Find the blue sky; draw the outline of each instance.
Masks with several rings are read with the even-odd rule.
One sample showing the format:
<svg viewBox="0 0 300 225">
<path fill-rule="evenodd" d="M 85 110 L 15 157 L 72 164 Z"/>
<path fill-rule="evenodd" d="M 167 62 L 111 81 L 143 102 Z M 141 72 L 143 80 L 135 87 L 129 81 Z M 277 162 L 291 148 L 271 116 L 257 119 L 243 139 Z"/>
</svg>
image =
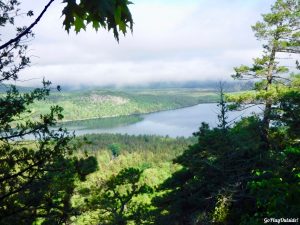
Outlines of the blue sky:
<svg viewBox="0 0 300 225">
<path fill-rule="evenodd" d="M 130 7 L 135 22 L 133 35 L 129 33 L 126 37 L 121 37 L 119 45 L 113 38 L 113 34 L 106 31 L 95 32 L 90 29 L 77 35 L 72 31 L 69 35 L 62 29 L 62 21 L 60 17 L 63 6 L 59 1 L 55 3 L 35 29 L 36 37 L 31 43 L 30 47 L 32 55 L 34 55 L 32 67 L 23 72 L 22 79 L 33 79 L 29 84 L 38 84 L 43 76 L 57 84 L 78 86 L 83 85 L 132 84 L 163 81 L 220 80 L 230 79 L 234 66 L 251 63 L 251 59 L 261 54 L 261 43 L 256 40 L 250 26 L 260 19 L 260 13 L 267 13 L 274 0 L 190 0 L 186 1 L 172 0 L 136 0 Z M 32 1 L 23 0 L 23 8 L 33 8 L 37 15 L 46 2 L 41 0 L 33 6 Z"/>
</svg>

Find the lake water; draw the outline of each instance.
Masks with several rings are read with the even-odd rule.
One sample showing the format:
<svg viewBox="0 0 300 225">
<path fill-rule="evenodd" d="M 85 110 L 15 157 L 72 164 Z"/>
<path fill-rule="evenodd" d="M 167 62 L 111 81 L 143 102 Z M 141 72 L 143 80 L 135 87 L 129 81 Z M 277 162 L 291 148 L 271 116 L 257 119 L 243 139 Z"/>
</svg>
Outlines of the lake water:
<svg viewBox="0 0 300 225">
<path fill-rule="evenodd" d="M 83 129 L 75 130 L 75 134 L 79 135 L 95 133 L 115 133 L 135 135 L 145 134 L 152 135 L 160 135 L 165 136 L 167 135 L 171 137 L 183 136 L 185 137 L 192 136 L 193 132 L 196 132 L 201 124 L 201 122 L 207 122 L 210 126 L 215 127 L 218 122 L 217 116 L 218 110 L 217 104 L 200 104 L 195 106 L 173 110 L 166 111 L 153 113 L 142 115 L 143 120 L 134 124 L 118 127 L 106 129 Z M 244 116 L 247 116 L 254 112 L 259 113 L 260 109 L 257 107 L 252 107 L 245 111 L 241 112 L 240 111 L 230 112 L 229 115 L 228 122 L 235 119 L 237 120 Z"/>
</svg>

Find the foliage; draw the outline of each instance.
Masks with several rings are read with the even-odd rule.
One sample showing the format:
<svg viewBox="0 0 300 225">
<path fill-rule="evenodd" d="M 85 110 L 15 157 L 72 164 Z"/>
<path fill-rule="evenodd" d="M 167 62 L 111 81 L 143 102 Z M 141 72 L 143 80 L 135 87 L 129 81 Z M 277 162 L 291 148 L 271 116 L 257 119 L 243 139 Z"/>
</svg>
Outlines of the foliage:
<svg viewBox="0 0 300 225">
<path fill-rule="evenodd" d="M 181 153 L 183 149 L 192 144 L 196 143 L 196 138 L 192 137 L 188 138 L 178 137 L 176 139 L 168 137 L 164 137 L 152 135 L 140 135 L 136 136 L 124 134 L 90 134 L 82 137 L 77 137 L 78 140 L 82 141 L 85 139 L 90 144 L 84 144 L 80 147 L 80 151 L 85 152 L 89 152 L 98 153 L 105 150 L 109 150 L 111 153 L 111 148 L 110 148 L 112 144 L 119 146 L 120 149 L 122 149 L 122 153 L 129 152 L 127 153 L 143 152 L 152 152 L 158 154 L 162 154 L 165 152 L 169 154 L 174 153 L 165 161 L 169 161 L 176 156 Z M 163 160 L 162 158 L 158 161 Z"/>
<path fill-rule="evenodd" d="M 1 39 L 0 54 L 0 85 L 6 88 L 6 93 L 0 96 L 0 220 L 0 224 L 61 224 L 68 223 L 71 215 L 76 213 L 70 201 L 76 186 L 76 182 L 83 181 L 88 174 L 93 172 L 98 168 L 94 157 L 80 158 L 70 156 L 75 146 L 70 145 L 71 136 L 66 130 L 59 128 L 54 130 L 49 128 L 63 118 L 62 108 L 56 105 L 50 107 L 46 113 L 39 115 L 34 121 L 30 117 L 31 112 L 30 105 L 37 101 L 44 100 L 49 95 L 51 82 L 43 80 L 43 86 L 26 92 L 19 92 L 16 86 L 6 84 L 18 80 L 19 73 L 30 65 L 30 58 L 27 54 L 28 47 L 26 43 L 34 36 L 32 29 L 41 19 L 54 0 L 50 0 L 42 12 L 38 15 L 33 23 L 28 26 L 17 27 L 14 20 L 21 14 L 19 7 L 20 3 L 16 0 L 0 2 L 0 26 L 7 29 L 15 28 L 15 37 L 4 43 Z M 132 19 L 127 6 L 130 2 L 124 1 L 82 1 L 78 4 L 74 1 L 65 1 L 67 5 L 63 11 L 65 18 L 64 24 L 68 31 L 72 25 L 77 32 L 84 27 L 82 23 L 84 19 L 87 23 L 92 22 L 96 31 L 101 26 L 108 29 L 113 29 L 115 37 L 118 41 L 118 31 L 126 32 L 128 22 L 132 30 Z M 32 142 L 23 141 L 29 134 L 36 140 Z M 28 16 L 34 16 L 31 10 L 24 14 Z M 99 3 L 97 8 L 91 8 Z"/>
<path fill-rule="evenodd" d="M 29 93 L 20 93 L 15 86 L 8 86 L 6 95 L 2 95 L 0 99 L 0 168 L 0 212 L 1 216 L 0 220 L 1 224 L 31 224 L 42 214 L 48 210 L 55 210 L 56 206 L 50 207 L 46 204 L 49 200 L 49 195 L 55 195 L 61 192 L 63 193 L 66 186 L 61 189 L 61 186 L 56 184 L 55 181 L 60 175 L 62 183 L 72 178 L 65 174 L 53 173 L 65 169 L 69 169 L 72 163 L 67 161 L 66 157 L 69 151 L 68 144 L 71 138 L 66 131 L 61 129 L 57 131 L 50 130 L 49 127 L 62 117 L 62 108 L 57 106 L 53 106 L 48 114 L 41 115 L 38 121 L 33 122 L 28 118 L 24 117 L 24 112 L 28 112 L 28 106 L 37 100 L 42 100 L 49 94 L 50 88 L 50 82 L 43 81 L 43 88 L 35 89 Z M 30 59 L 26 54 L 27 46 L 22 43 L 20 39 L 0 51 L 1 61 L 0 67 L 1 73 L 0 85 L 4 85 L 3 82 L 18 79 L 18 73 L 29 65 Z M 14 19 L 11 15 L 19 10 L 17 8 L 19 4 L 17 1 L 11 1 L 6 4 L 1 1 L 1 26 L 5 27 L 9 24 L 14 25 Z M 47 214 L 44 221 L 57 220 L 64 220 L 66 216 L 55 212 L 51 215 Z M 36 143 L 23 142 L 22 139 L 27 135 L 32 135 L 37 139 Z M 64 207 L 68 207 L 62 199 L 56 202 Z M 17 35 L 26 29 L 17 27 L 16 30 Z M 30 32 L 26 34 L 27 38 L 34 36 Z"/>
<path fill-rule="evenodd" d="M 207 124 L 202 124 L 199 131 L 195 134 L 198 138 L 198 143 L 192 146 L 180 156 L 176 158 L 175 162 L 183 166 L 181 170 L 174 173 L 171 178 L 166 180 L 160 187 L 164 194 L 155 198 L 153 204 L 157 206 L 155 224 L 261 224 L 263 218 L 275 218 L 279 217 L 290 218 L 296 217 L 299 213 L 299 188 L 299 136 L 292 132 L 299 117 L 289 117 L 289 123 L 282 123 L 284 117 L 278 117 L 277 123 L 269 130 L 270 138 L 270 148 L 266 149 L 261 135 L 263 123 L 259 118 L 253 117 L 245 118 L 223 133 L 221 128 L 210 129 Z M 286 115 L 290 112 L 289 108 L 281 109 L 281 115 Z M 296 96 L 300 93 L 298 88 Z"/>
<path fill-rule="evenodd" d="M 279 89 L 288 84 L 288 80 L 285 75 L 289 72 L 289 68 L 286 66 L 281 66 L 278 58 L 278 53 L 300 53 L 300 40 L 299 42 L 300 33 L 299 29 L 300 25 L 300 4 L 298 0 L 277 0 L 271 8 L 271 12 L 263 15 L 263 22 L 258 22 L 252 27 L 256 37 L 264 42 L 263 47 L 264 51 L 262 57 L 254 59 L 253 67 L 243 65 L 239 67 L 234 68 L 235 72 L 234 79 L 254 79 L 259 80 L 256 84 L 255 88 L 256 92 L 255 95 L 249 94 L 242 96 L 237 103 L 263 103 L 265 108 L 263 118 L 264 131 L 263 134 L 266 144 L 268 144 L 268 130 L 271 120 L 272 108 L 277 97 Z"/>
<path fill-rule="evenodd" d="M 273 119 L 277 120 L 278 122 L 282 124 L 287 125 L 288 129 L 287 131 L 289 135 L 290 136 L 294 139 L 300 136 L 300 129 L 299 131 L 300 123 L 300 116 L 299 118 L 300 112 L 300 92 L 299 94 L 300 86 L 300 76 L 299 74 L 291 77 L 291 83 L 289 87 L 284 89 L 283 90 L 280 94 L 278 100 L 277 98 L 276 102 L 278 106 L 274 111 L 273 115 Z"/>
<path fill-rule="evenodd" d="M 113 156 L 114 157 L 116 157 L 120 155 L 121 149 L 120 145 L 116 144 L 117 143 L 113 143 L 109 145 L 109 149 L 110 149 Z"/>
<path fill-rule="evenodd" d="M 140 175 L 139 181 L 135 183 L 140 187 L 147 186 L 147 193 L 139 194 L 131 199 L 129 203 L 130 207 L 126 205 L 126 212 L 123 213 L 125 219 L 130 221 L 135 224 L 148 224 L 153 219 L 151 200 L 154 196 L 161 194 L 154 189 L 167 178 L 171 176 L 174 171 L 178 170 L 178 166 L 172 164 L 172 159 L 182 153 L 187 146 L 196 142 L 194 138 L 175 138 L 144 135 L 136 136 L 113 134 L 95 134 L 82 137 L 77 137 L 80 143 L 84 138 L 91 144 L 83 144 L 76 153 L 78 156 L 83 155 L 87 152 L 96 157 L 99 165 L 99 170 L 89 175 L 84 183 L 80 183 L 76 188 L 72 199 L 72 203 L 76 209 L 78 209 L 80 213 L 72 220 L 74 224 L 87 225 L 104 223 L 104 221 L 111 222 L 113 218 L 110 213 L 107 214 L 99 213 L 104 211 L 104 205 L 99 203 L 98 199 L 102 199 L 107 189 L 106 183 L 113 177 L 117 177 L 120 172 L 129 168 L 135 168 L 134 171 L 139 171 Z M 118 157 L 112 159 L 110 147 L 112 144 L 120 146 L 123 149 Z M 111 195 L 109 205 L 114 204 L 119 204 L 117 199 L 113 199 Z M 91 199 L 95 199 L 95 204 L 92 204 Z M 126 184 L 126 179 L 122 178 Z M 102 215 L 102 220 L 98 218 Z M 116 187 L 116 185 L 110 188 Z"/>
<path fill-rule="evenodd" d="M 125 35 L 127 31 L 128 26 L 132 32 L 133 20 L 130 12 L 128 6 L 131 2 L 127 0 L 111 0 L 107 1 L 91 0 L 82 0 L 78 2 L 71 0 L 65 0 L 62 2 L 67 4 L 63 10 L 62 13 L 65 18 L 63 23 L 68 33 L 73 26 L 77 34 L 81 29 L 85 30 L 87 25 L 87 24 L 91 23 L 93 28 L 97 31 L 101 27 L 105 28 L 109 30 L 113 29 L 114 37 L 119 41 L 119 30 Z"/>
<path fill-rule="evenodd" d="M 144 119 L 139 115 L 130 115 L 128 116 L 123 116 L 104 118 L 92 119 L 71 121 L 59 123 L 58 125 L 61 126 L 78 130 L 84 129 L 111 128 L 124 126 L 142 121 Z"/>
<path fill-rule="evenodd" d="M 236 224 L 239 218 L 237 215 L 230 217 L 234 213 L 224 206 L 232 207 L 233 204 L 239 205 L 246 210 L 248 204 L 250 206 L 253 204 L 252 199 L 247 199 L 247 190 L 245 189 L 248 179 L 252 178 L 251 171 L 262 164 L 261 140 L 259 135 L 260 131 L 260 123 L 258 119 L 250 117 L 241 121 L 225 133 L 219 128 L 210 129 L 204 122 L 196 134 L 199 139 L 197 144 L 192 146 L 174 161 L 184 166 L 181 170 L 175 173 L 172 178 L 166 181 L 161 188 L 167 191 L 165 195 L 157 198 L 153 203 L 158 206 L 159 215 L 157 219 L 157 224 L 168 224 L 163 221 L 171 221 L 174 225 L 176 220 L 179 224 L 205 224 L 214 220 L 226 219 L 226 221 L 232 224 Z M 164 209 L 168 212 L 163 213 Z"/>
<path fill-rule="evenodd" d="M 123 225 L 128 224 L 129 221 L 139 221 L 139 218 L 136 217 L 135 211 L 137 207 L 136 202 L 134 202 L 134 198 L 142 194 L 151 193 L 152 189 L 148 186 L 144 184 L 140 186 L 139 182 L 141 178 L 142 172 L 141 170 L 134 168 L 126 168 L 122 170 L 115 176 L 110 177 L 100 189 L 96 189 L 96 195 L 90 200 L 90 204 L 94 207 L 99 208 L 99 218 L 102 224 L 106 224 Z"/>
<path fill-rule="evenodd" d="M 229 110 L 229 108 L 225 100 L 224 85 L 225 84 L 220 82 L 219 84 L 220 88 L 220 94 L 219 92 L 220 97 L 219 101 L 218 106 L 220 110 L 218 114 L 218 118 L 219 122 L 218 127 L 220 127 L 225 132 L 228 127 L 229 123 L 227 120 L 228 118 L 227 113 Z"/>
</svg>

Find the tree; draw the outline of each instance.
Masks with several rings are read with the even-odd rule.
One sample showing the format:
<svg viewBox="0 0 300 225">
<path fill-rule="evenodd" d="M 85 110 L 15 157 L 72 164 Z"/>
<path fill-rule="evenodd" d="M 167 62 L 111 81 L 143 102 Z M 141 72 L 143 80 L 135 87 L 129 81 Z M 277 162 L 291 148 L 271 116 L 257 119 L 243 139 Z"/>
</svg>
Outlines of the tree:
<svg viewBox="0 0 300 225">
<path fill-rule="evenodd" d="M 144 184 L 140 184 L 140 179 L 143 171 L 135 168 L 127 168 L 122 170 L 116 175 L 114 175 L 101 187 L 96 188 L 95 195 L 89 200 L 92 209 L 96 209 L 100 210 L 99 218 L 102 224 L 121 225 L 125 225 L 131 221 L 135 221 L 139 224 L 142 224 L 137 212 L 139 209 L 139 207 L 133 199 L 139 195 L 147 193 L 151 193 L 152 189 L 148 186 Z"/>
<path fill-rule="evenodd" d="M 296 142 L 300 135 L 300 74 L 291 77 L 291 85 L 287 88 L 284 89 L 282 93 L 280 93 L 279 97 L 276 103 L 278 106 L 275 110 L 274 115 L 273 113 L 273 118 L 285 126 L 289 135 L 293 140 L 295 142 Z"/>
<path fill-rule="evenodd" d="M 221 82 L 219 84 L 219 91 L 220 99 L 218 105 L 220 111 L 218 115 L 218 118 L 219 122 L 218 127 L 219 127 L 224 131 L 226 131 L 228 127 L 228 120 L 227 122 L 228 117 L 227 114 L 229 109 L 226 102 L 225 98 L 224 87 L 225 84 Z"/>
<path fill-rule="evenodd" d="M 34 35 L 32 30 L 41 19 L 54 0 L 50 0 L 43 10 L 29 26 L 17 27 L 14 20 L 20 13 L 20 3 L 16 0 L 6 2 L 0 1 L 0 26 L 4 28 L 11 26 L 16 27 L 15 36 L 7 42 L 1 40 L 0 51 L 0 85 L 4 92 L 0 97 L 0 220 L 0 224 L 61 224 L 66 223 L 74 211 L 70 203 L 76 180 L 84 180 L 86 175 L 96 170 L 97 166 L 94 158 L 80 159 L 71 156 L 74 146 L 69 143 L 74 136 L 62 128 L 54 129 L 50 128 L 63 118 L 61 106 L 52 106 L 47 114 L 31 118 L 30 106 L 33 102 L 45 99 L 50 94 L 51 86 L 50 81 L 43 81 L 43 88 L 37 88 L 24 92 L 19 91 L 17 86 L 7 83 L 18 80 L 19 72 L 30 65 L 30 58 L 27 54 L 27 43 Z M 119 31 L 125 34 L 128 26 L 132 29 L 132 20 L 130 12 L 127 6 L 131 3 L 126 0 L 114 1 L 101 1 L 93 0 L 76 2 L 72 0 L 65 0 L 66 5 L 63 10 L 65 30 L 69 31 L 74 26 L 76 33 L 91 23 L 96 30 L 101 27 L 113 30 L 115 38 L 119 41 Z M 23 140 L 29 136 L 35 141 Z M 29 11 L 26 16 L 33 16 L 33 12 Z"/>
<path fill-rule="evenodd" d="M 116 143 L 113 143 L 108 146 L 108 147 L 112 154 L 113 159 L 114 158 L 119 156 L 121 151 L 121 147 L 120 145 Z"/>
<path fill-rule="evenodd" d="M 241 103 L 253 103 L 258 102 L 264 104 L 263 127 L 263 136 L 267 144 L 268 140 L 268 133 L 274 100 L 276 96 L 277 90 L 276 86 L 289 81 L 284 75 L 289 72 L 288 66 L 280 66 L 280 60 L 277 58 L 279 53 L 300 53 L 300 4 L 298 0 L 277 0 L 271 8 L 271 12 L 263 15 L 263 22 L 257 22 L 252 28 L 258 40 L 264 41 L 263 50 L 264 48 L 263 56 L 259 58 L 254 59 L 254 63 L 252 67 L 243 65 L 239 67 L 234 68 L 235 72 L 234 79 L 255 79 L 260 81 L 256 83 L 255 91 L 257 91 L 252 95 L 249 94 L 240 96 L 239 99 L 233 99 Z"/>
<path fill-rule="evenodd" d="M 261 224 L 261 218 L 269 218 L 275 215 L 279 217 L 297 218 L 300 212 L 299 199 L 300 193 L 299 189 L 300 177 L 300 144 L 299 140 L 300 134 L 299 130 L 300 122 L 299 120 L 300 116 L 300 75 L 295 75 L 290 78 L 291 82 L 290 86 L 283 89 L 279 90 L 278 97 L 274 103 L 277 107 L 273 111 L 272 115 L 273 125 L 270 129 L 270 143 L 269 156 L 272 165 L 264 169 L 256 169 L 254 179 L 249 181 L 247 185 L 250 193 L 256 201 L 255 210 L 255 214 L 246 211 L 242 223 L 243 224 Z"/>
<path fill-rule="evenodd" d="M 116 39 L 119 40 L 119 31 L 126 35 L 128 25 L 132 31 L 133 21 L 128 6 L 131 2 L 127 0 L 112 0 L 106 1 L 88 0 L 90 1 L 82 0 L 78 2 L 71 0 L 65 0 L 62 2 L 67 4 L 62 11 L 62 14 L 65 18 L 63 24 L 68 33 L 73 26 L 77 34 L 81 29 L 85 29 L 88 24 L 92 23 L 92 27 L 97 31 L 101 27 L 110 30 L 112 29 Z M 15 43 L 19 42 L 22 38 L 31 34 L 33 28 L 41 19 L 54 0 L 50 0 L 45 6 L 43 11 L 39 15 L 32 24 L 27 27 L 23 27 L 15 37 L 0 45 L 0 51 Z M 14 25 L 14 17 L 9 13 L 13 12 L 17 17 L 19 9 L 15 8 L 20 4 L 17 0 L 13 0 L 6 4 L 0 1 L 0 6 L 2 11 L 1 16 L 1 21 L 0 25 L 3 26 L 8 22 Z M 26 15 L 33 16 L 33 12 L 29 11 Z"/>
</svg>

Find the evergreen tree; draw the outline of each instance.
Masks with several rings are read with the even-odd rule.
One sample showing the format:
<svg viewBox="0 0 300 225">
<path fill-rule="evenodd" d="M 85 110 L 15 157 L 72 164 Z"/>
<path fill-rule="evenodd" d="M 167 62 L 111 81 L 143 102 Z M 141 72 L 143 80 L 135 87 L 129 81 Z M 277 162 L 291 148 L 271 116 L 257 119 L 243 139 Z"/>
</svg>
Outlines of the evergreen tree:
<svg viewBox="0 0 300 225">
<path fill-rule="evenodd" d="M 218 118 L 219 122 L 218 127 L 219 127 L 224 131 L 226 131 L 228 127 L 228 123 L 227 118 L 228 120 L 227 112 L 228 114 L 229 109 L 226 102 L 225 98 L 224 87 L 225 83 L 220 82 L 219 85 L 219 93 L 220 97 L 218 105 L 220 112 L 219 110 Z"/>
<path fill-rule="evenodd" d="M 280 66 L 280 60 L 277 58 L 279 53 L 300 53 L 300 2 L 297 0 L 277 0 L 271 8 L 271 12 L 263 15 L 263 22 L 257 22 L 252 28 L 258 40 L 264 41 L 263 47 L 264 51 L 262 57 L 256 58 L 255 57 L 253 66 L 251 67 L 243 65 L 235 68 L 236 74 L 232 76 L 236 79 L 253 79 L 260 80 L 256 84 L 254 96 L 250 94 L 242 95 L 238 98 L 233 99 L 240 103 L 264 103 L 263 128 L 263 136 L 267 144 L 268 142 L 268 132 L 270 124 L 272 109 L 277 92 L 277 86 L 288 81 L 287 77 L 285 75 L 289 72 L 289 68 L 286 66 Z"/>
</svg>

